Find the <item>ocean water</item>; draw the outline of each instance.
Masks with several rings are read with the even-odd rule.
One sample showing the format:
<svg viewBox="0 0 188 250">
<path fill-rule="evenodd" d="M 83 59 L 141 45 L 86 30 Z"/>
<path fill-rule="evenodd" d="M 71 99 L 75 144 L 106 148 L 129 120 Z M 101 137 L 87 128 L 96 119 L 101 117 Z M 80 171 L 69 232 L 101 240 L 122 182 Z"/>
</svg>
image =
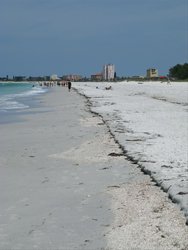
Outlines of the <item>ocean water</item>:
<svg viewBox="0 0 188 250">
<path fill-rule="evenodd" d="M 37 84 L 30 83 L 26 83 L 20 82 L 22 83 L 4 82 L 0 82 L 0 123 L 6 122 L 11 120 L 14 116 L 22 111 L 28 110 L 34 103 L 31 101 L 33 97 L 44 93 L 47 92 L 47 89 L 42 87 Z"/>
</svg>

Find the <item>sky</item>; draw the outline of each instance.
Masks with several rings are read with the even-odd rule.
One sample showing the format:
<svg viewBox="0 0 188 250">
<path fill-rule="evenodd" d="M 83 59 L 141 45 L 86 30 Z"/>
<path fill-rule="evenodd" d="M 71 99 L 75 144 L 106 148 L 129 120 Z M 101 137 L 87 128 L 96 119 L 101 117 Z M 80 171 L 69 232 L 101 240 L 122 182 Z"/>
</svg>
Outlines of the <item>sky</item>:
<svg viewBox="0 0 188 250">
<path fill-rule="evenodd" d="M 0 0 L 0 76 L 12 75 L 37 76 L 42 76 L 56 74 L 59 76 L 70 74 L 77 74 L 88 77 L 92 74 L 101 72 L 104 64 L 111 63 L 115 65 L 117 76 L 125 76 L 146 75 L 147 68 L 157 68 L 160 75 L 164 75 L 168 74 L 170 68 L 178 64 L 183 64 L 188 61 L 188 0 Z"/>
</svg>

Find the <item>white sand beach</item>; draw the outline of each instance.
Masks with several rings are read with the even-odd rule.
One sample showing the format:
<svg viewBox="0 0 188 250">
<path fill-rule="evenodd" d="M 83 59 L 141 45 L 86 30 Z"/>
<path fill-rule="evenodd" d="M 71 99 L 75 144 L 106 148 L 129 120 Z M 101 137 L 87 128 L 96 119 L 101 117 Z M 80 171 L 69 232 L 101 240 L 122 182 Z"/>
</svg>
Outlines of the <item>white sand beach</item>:
<svg viewBox="0 0 188 250">
<path fill-rule="evenodd" d="M 120 144 L 126 155 L 131 161 L 136 162 L 143 171 L 151 176 L 158 184 L 162 188 L 166 191 L 173 201 L 179 204 L 184 211 L 188 224 L 188 117 L 187 113 L 188 99 L 188 82 L 141 82 L 125 82 L 84 83 L 76 83 L 75 86 L 79 92 L 87 96 L 91 104 L 91 110 L 102 116 L 108 126 L 116 141 Z M 105 90 L 111 86 L 111 91 Z"/>
<path fill-rule="evenodd" d="M 42 249 L 71 250 L 75 249 L 84 250 L 121 250 L 129 250 L 133 249 L 144 250 L 188 250 L 188 228 L 183 211 L 168 198 L 168 194 L 161 190 L 149 176 L 144 174 L 138 166 L 129 161 L 123 151 L 115 141 L 107 126 L 101 117 L 89 111 L 87 99 L 81 96 L 74 90 L 69 91 L 63 87 L 54 87 L 47 93 L 38 97 L 41 105 L 28 110 L 26 114 L 20 113 L 20 117 L 12 123 L 0 124 L 0 209 L 0 250 L 19 250 Z"/>
</svg>

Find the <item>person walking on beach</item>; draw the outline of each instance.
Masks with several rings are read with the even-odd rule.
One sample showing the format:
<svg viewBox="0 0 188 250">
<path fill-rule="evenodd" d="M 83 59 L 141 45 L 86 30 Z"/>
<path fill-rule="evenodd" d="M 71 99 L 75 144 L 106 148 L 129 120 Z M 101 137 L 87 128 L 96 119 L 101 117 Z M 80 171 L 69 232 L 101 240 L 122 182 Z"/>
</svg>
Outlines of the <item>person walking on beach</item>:
<svg viewBox="0 0 188 250">
<path fill-rule="evenodd" d="M 70 93 L 71 87 L 71 82 L 69 80 L 68 85 L 68 89 Z"/>
</svg>

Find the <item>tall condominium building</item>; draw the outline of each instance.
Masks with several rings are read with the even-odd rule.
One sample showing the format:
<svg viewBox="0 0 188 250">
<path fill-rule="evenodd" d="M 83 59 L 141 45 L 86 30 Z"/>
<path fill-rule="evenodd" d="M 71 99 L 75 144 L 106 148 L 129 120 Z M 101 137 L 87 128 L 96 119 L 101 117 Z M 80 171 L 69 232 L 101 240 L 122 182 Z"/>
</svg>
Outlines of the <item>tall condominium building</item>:
<svg viewBox="0 0 188 250">
<path fill-rule="evenodd" d="M 110 80 L 114 79 L 115 71 L 115 65 L 111 64 L 107 64 L 109 65 L 104 65 L 103 70 L 103 79 L 106 80 Z"/>
</svg>

